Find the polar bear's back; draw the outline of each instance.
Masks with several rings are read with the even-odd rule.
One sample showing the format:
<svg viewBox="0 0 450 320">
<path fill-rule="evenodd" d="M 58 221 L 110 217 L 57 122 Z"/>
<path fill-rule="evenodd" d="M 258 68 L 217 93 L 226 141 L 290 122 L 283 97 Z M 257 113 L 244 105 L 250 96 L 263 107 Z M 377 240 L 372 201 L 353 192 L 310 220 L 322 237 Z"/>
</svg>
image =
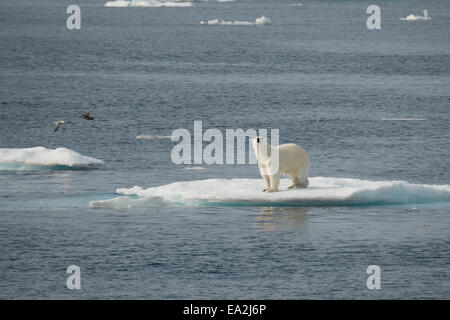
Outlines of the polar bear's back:
<svg viewBox="0 0 450 320">
<path fill-rule="evenodd" d="M 290 143 L 291 144 L 283 144 L 278 147 L 279 151 L 279 172 L 287 174 L 307 174 L 310 165 L 310 161 L 308 155 L 305 150 L 298 145 Z"/>
</svg>

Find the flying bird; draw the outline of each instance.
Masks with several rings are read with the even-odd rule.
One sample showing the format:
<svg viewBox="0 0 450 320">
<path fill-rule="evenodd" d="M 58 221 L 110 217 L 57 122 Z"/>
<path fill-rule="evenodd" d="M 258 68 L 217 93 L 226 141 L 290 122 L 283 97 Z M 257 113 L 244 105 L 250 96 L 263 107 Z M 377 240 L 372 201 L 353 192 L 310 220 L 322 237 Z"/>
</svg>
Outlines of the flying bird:
<svg viewBox="0 0 450 320">
<path fill-rule="evenodd" d="M 61 120 L 60 121 L 54 122 L 55 126 L 54 132 L 58 131 L 58 129 L 59 129 L 61 125 L 65 123 L 65 121 Z"/>
<path fill-rule="evenodd" d="M 91 117 L 90 114 L 92 110 L 86 110 L 83 115 L 80 116 L 80 118 L 87 120 L 94 120 L 94 117 Z"/>
</svg>

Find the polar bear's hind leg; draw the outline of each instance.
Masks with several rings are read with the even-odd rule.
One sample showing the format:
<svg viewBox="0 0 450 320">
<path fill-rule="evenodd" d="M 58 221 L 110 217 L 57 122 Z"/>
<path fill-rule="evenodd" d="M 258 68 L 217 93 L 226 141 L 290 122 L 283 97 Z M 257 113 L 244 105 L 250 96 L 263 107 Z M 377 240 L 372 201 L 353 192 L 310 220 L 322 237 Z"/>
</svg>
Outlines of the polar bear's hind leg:
<svg viewBox="0 0 450 320">
<path fill-rule="evenodd" d="M 298 187 L 301 188 L 307 188 L 309 184 L 309 181 L 307 177 L 301 176 L 299 177 L 298 178 L 299 182 Z"/>
<path fill-rule="evenodd" d="M 293 182 L 293 184 L 292 185 L 288 187 L 288 189 L 301 188 L 307 188 L 309 184 L 309 182 L 308 178 L 301 175 L 289 175 L 291 178 Z"/>
<path fill-rule="evenodd" d="M 288 187 L 288 189 L 292 189 L 300 187 L 300 181 L 296 175 L 289 175 L 289 176 L 292 180 L 293 184 L 292 185 Z"/>
</svg>

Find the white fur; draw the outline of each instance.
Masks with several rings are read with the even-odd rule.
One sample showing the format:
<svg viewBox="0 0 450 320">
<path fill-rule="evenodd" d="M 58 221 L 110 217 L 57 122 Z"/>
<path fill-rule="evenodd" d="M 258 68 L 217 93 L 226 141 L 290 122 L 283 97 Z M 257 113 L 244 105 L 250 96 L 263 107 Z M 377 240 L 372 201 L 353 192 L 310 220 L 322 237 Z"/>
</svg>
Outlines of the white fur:
<svg viewBox="0 0 450 320">
<path fill-rule="evenodd" d="M 258 162 L 260 173 L 266 182 L 267 188 L 262 191 L 267 192 L 277 192 L 279 183 L 279 175 L 283 174 L 288 176 L 292 179 L 293 183 L 289 188 L 305 188 L 309 185 L 308 174 L 310 163 L 308 155 L 301 147 L 295 144 L 285 144 L 275 147 L 271 146 L 264 138 L 257 137 L 251 140 Z M 278 161 L 276 159 L 276 153 L 278 153 Z M 278 162 L 278 167 L 275 163 Z"/>
</svg>

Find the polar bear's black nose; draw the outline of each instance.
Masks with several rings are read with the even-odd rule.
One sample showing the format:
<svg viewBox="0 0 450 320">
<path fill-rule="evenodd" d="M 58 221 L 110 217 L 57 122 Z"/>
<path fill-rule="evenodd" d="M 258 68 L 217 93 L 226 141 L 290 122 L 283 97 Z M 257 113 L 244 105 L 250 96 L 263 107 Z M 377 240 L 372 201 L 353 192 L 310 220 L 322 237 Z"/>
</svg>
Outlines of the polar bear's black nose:
<svg viewBox="0 0 450 320">
<path fill-rule="evenodd" d="M 257 141 L 258 144 L 260 142 L 260 138 L 258 137 L 256 141 Z"/>
</svg>

